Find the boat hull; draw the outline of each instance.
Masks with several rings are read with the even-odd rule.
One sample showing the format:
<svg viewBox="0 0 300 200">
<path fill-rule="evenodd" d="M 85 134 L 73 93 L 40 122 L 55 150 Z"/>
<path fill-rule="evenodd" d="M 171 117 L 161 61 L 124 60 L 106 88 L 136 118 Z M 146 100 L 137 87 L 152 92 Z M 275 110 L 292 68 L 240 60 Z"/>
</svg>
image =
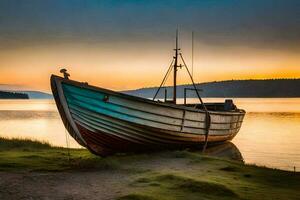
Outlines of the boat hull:
<svg viewBox="0 0 300 200">
<path fill-rule="evenodd" d="M 205 141 L 205 136 L 207 128 L 206 121 L 206 113 L 198 109 L 177 105 L 162 103 L 128 95 L 101 88 L 90 86 L 86 83 L 82 83 L 66 79 L 53 75 L 51 78 L 51 88 L 61 117 L 67 130 L 74 139 L 81 145 L 87 148 L 93 153 L 103 156 L 117 152 L 123 152 L 165 149 L 194 148 L 201 148 Z M 245 113 L 242 109 L 235 112 L 210 112 L 210 116 L 211 120 L 208 137 L 208 143 L 213 144 L 231 140 L 238 132 L 241 126 Z"/>
</svg>

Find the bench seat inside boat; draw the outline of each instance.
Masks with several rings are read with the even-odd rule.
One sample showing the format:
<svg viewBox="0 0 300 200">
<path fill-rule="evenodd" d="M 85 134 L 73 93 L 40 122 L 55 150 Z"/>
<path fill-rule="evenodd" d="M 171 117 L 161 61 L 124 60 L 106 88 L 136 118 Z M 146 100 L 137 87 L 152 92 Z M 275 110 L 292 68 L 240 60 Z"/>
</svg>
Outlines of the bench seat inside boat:
<svg viewBox="0 0 300 200">
<path fill-rule="evenodd" d="M 207 110 L 212 111 L 227 111 L 225 112 L 232 111 L 237 111 L 237 107 L 236 106 L 233 102 L 232 100 L 228 99 L 229 100 L 225 100 L 225 102 L 211 103 L 204 103 L 207 109 Z M 204 109 L 203 105 L 201 104 L 187 104 L 184 106 L 192 107 L 196 107 L 198 109 Z"/>
</svg>

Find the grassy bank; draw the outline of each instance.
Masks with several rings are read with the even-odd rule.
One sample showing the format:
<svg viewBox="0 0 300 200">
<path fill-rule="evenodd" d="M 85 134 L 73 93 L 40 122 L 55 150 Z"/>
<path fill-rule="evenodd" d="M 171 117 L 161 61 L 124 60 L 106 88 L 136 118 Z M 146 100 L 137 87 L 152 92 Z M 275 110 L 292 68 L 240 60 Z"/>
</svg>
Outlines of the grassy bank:
<svg viewBox="0 0 300 200">
<path fill-rule="evenodd" d="M 50 172 L 63 173 L 67 172 L 72 174 L 81 173 L 108 173 L 121 174 L 129 179 L 120 186 L 123 190 L 122 194 L 116 194 L 116 199 L 125 200 L 151 200 L 160 199 L 164 200 L 179 199 L 299 199 L 300 195 L 300 174 L 298 173 L 284 171 L 248 165 L 235 161 L 201 155 L 199 152 L 179 151 L 167 151 L 150 154 L 128 155 L 116 155 L 111 157 L 103 158 L 98 157 L 91 154 L 85 149 L 74 149 L 70 150 L 70 160 L 67 149 L 52 147 L 48 144 L 27 140 L 9 140 L 1 138 L 0 141 L 0 169 L 2 172 L 15 173 L 31 173 Z M 117 184 L 120 180 L 116 179 Z"/>
<path fill-rule="evenodd" d="M 78 170 L 87 170 L 93 168 L 113 168 L 115 164 L 113 159 L 103 159 L 90 153 L 90 152 L 85 149 L 69 149 L 57 147 L 54 147 L 47 143 L 43 142 L 26 139 L 10 139 L 0 138 L 0 171 L 53 171 Z"/>
</svg>

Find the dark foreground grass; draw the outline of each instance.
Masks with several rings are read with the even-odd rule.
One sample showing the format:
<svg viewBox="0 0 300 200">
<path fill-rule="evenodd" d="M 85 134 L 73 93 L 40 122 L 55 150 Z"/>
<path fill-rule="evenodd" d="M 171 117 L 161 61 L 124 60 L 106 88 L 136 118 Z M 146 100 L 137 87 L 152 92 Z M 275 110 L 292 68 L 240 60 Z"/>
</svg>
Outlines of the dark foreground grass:
<svg viewBox="0 0 300 200">
<path fill-rule="evenodd" d="M 85 171 L 99 173 L 106 173 L 106 170 L 114 170 L 114 173 L 126 174 L 130 181 L 121 187 L 126 192 L 116 198 L 120 200 L 173 200 L 177 199 L 181 200 L 212 199 L 291 199 L 300 199 L 300 174 L 297 173 L 242 164 L 244 163 L 214 157 L 204 156 L 196 152 L 182 151 L 169 151 L 150 154 L 125 154 L 104 158 L 93 155 L 84 149 L 70 149 L 70 160 L 67 149 L 54 147 L 46 143 L 41 143 L 36 141 L 12 139 L 12 140 L 0 138 L 0 169 L 2 173 L 8 171 L 12 172 L 33 171 L 46 171 L 55 172 L 68 171 L 75 174 L 79 171 Z"/>
</svg>

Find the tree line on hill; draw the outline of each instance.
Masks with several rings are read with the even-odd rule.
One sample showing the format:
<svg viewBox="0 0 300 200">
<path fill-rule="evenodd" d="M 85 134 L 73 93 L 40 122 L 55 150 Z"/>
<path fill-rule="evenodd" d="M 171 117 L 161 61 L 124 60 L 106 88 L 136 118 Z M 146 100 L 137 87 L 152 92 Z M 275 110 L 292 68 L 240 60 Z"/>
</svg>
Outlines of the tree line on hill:
<svg viewBox="0 0 300 200">
<path fill-rule="evenodd" d="M 0 92 L 0 99 L 29 99 L 29 98 L 28 94 L 15 92 L 1 91 Z"/>
<path fill-rule="evenodd" d="M 284 97 L 300 97 L 300 79 L 277 79 L 255 80 L 239 80 L 217 81 L 213 82 L 201 83 L 196 84 L 197 89 L 201 89 L 200 94 L 203 97 L 221 97 L 228 98 L 226 97 L 249 98 L 266 98 L 271 97 L 275 98 Z M 152 98 L 157 90 L 157 87 L 150 88 L 143 88 L 135 90 L 124 91 L 124 93 L 136 96 L 147 98 Z M 164 98 L 166 89 L 168 99 L 173 97 L 173 86 L 162 87 L 159 92 L 157 98 Z M 193 87 L 190 83 L 186 85 L 177 85 L 177 98 L 183 98 L 184 94 L 185 88 L 189 88 L 193 89 Z M 197 98 L 195 91 L 190 90 L 185 93 L 188 98 Z"/>
</svg>

